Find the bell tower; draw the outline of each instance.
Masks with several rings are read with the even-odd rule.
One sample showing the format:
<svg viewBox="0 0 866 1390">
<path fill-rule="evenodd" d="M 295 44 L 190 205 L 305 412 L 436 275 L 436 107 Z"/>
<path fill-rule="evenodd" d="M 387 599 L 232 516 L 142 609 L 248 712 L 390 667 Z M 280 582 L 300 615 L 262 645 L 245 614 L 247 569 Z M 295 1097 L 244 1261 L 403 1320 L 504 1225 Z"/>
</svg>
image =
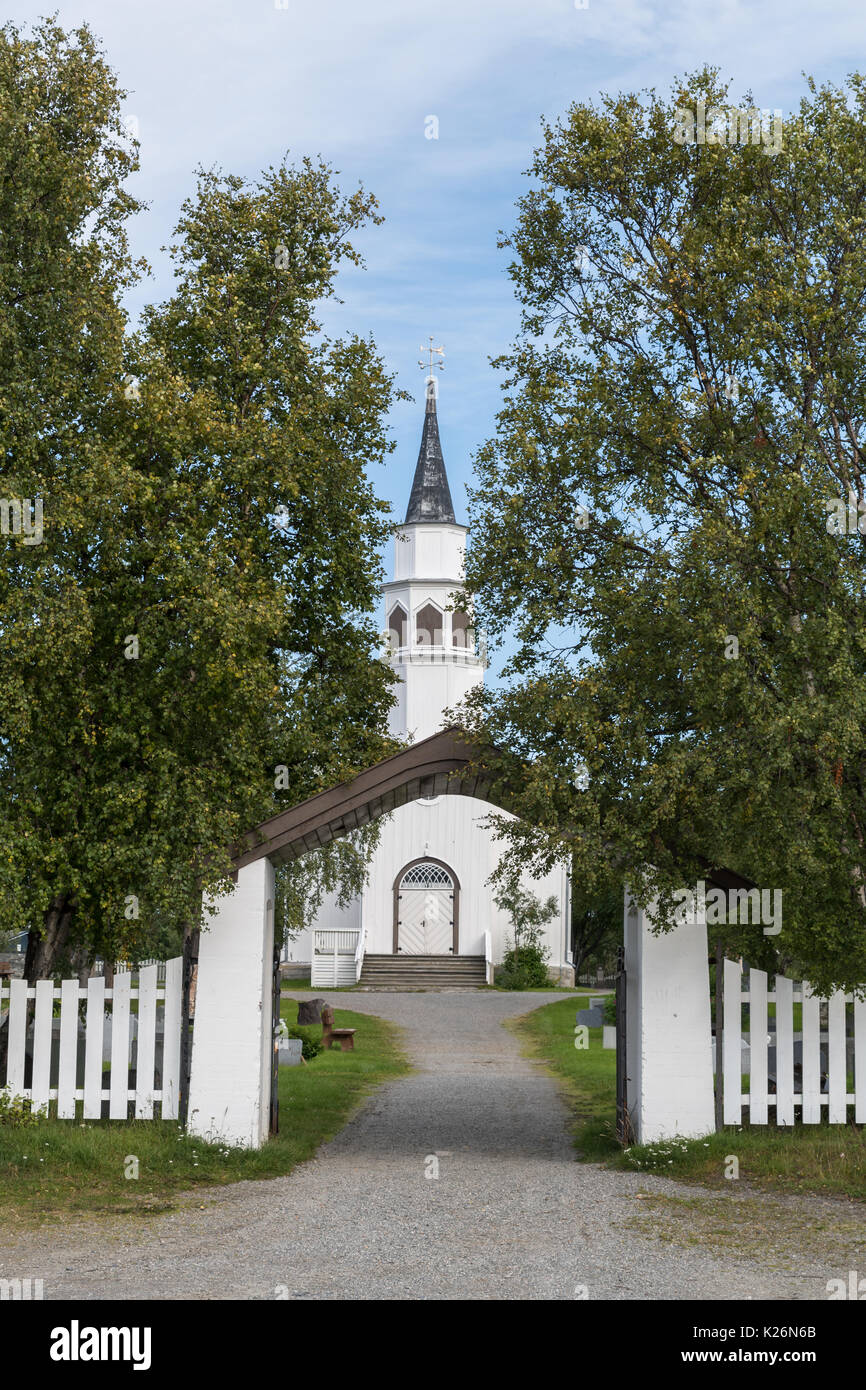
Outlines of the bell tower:
<svg viewBox="0 0 866 1390">
<path fill-rule="evenodd" d="M 394 579 L 384 585 L 386 636 L 390 662 L 401 680 L 395 691 L 397 702 L 390 714 L 389 731 L 396 736 L 422 739 L 442 729 L 444 709 L 457 705 L 482 678 L 486 662 L 479 649 L 471 614 L 454 609 L 454 594 L 463 582 L 467 527 L 457 524 L 440 442 L 436 404 L 438 383 L 433 374 L 433 355 L 444 351 L 433 347 L 431 337 L 429 348 L 421 348 L 430 355 L 427 367 L 425 412 L 420 448 L 405 520 L 395 535 Z"/>
</svg>

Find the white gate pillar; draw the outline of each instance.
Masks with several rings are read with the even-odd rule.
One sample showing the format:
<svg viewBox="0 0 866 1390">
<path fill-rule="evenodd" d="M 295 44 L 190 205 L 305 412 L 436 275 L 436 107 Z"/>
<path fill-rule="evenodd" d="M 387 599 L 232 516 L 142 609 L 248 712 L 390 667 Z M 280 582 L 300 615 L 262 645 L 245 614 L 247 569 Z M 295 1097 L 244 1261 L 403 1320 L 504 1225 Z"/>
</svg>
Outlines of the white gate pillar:
<svg viewBox="0 0 866 1390">
<path fill-rule="evenodd" d="M 636 906 L 626 888 L 625 901 L 625 960 L 627 999 L 627 1081 L 626 1102 L 637 1142 L 649 1143 L 676 1135 L 699 1138 L 715 1130 L 708 953 L 705 919 L 658 935 L 651 934 L 651 915 Z"/>
<path fill-rule="evenodd" d="M 187 1131 L 204 1139 L 257 1148 L 268 1136 L 273 1035 L 272 999 L 274 918 L 274 871 L 269 859 L 263 858 L 239 870 L 235 889 L 227 896 L 205 901 L 216 908 L 214 916 L 204 915 L 200 936 Z"/>
</svg>

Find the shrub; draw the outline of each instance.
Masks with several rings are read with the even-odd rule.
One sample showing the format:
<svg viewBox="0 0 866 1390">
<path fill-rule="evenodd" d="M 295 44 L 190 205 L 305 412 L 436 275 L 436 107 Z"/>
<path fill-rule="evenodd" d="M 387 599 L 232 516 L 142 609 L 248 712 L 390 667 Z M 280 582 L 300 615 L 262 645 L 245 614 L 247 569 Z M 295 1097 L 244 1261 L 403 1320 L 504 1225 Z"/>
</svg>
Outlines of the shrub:
<svg viewBox="0 0 866 1390">
<path fill-rule="evenodd" d="M 515 883 L 501 889 L 495 896 L 496 904 L 510 915 L 513 928 L 514 939 L 506 951 L 498 983 L 505 989 L 526 989 L 548 985 L 547 958 L 549 953 L 542 941 L 545 928 L 558 911 L 556 899 L 551 896 L 544 903 L 534 894 Z"/>
<path fill-rule="evenodd" d="M 603 1020 L 605 1024 L 612 1025 L 616 1025 L 616 997 L 614 994 L 605 996 L 603 1004 Z"/>
<path fill-rule="evenodd" d="M 548 975 L 545 949 L 533 944 L 510 948 L 505 954 L 500 982 L 505 989 L 526 989 L 536 987 L 544 987 L 548 982 Z"/>
<path fill-rule="evenodd" d="M 302 1040 L 302 1055 L 305 1060 L 310 1061 L 324 1051 L 324 1045 L 320 1037 L 316 1037 L 308 1028 L 294 1026 L 287 1029 L 287 1036 Z"/>
<path fill-rule="evenodd" d="M 19 1128 L 35 1126 L 46 1116 L 40 1109 L 34 1110 L 30 1099 L 14 1094 L 8 1087 L 0 1090 L 0 1125 Z"/>
</svg>

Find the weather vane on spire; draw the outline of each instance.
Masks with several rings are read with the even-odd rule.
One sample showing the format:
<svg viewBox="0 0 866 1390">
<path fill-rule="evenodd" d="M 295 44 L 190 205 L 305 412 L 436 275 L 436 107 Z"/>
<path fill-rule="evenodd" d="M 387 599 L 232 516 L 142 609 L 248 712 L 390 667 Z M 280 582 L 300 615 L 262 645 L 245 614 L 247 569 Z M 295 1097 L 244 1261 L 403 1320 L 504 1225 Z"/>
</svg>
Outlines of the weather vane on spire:
<svg viewBox="0 0 866 1390">
<path fill-rule="evenodd" d="M 423 358 L 419 360 L 419 367 L 428 370 L 429 374 L 425 379 L 427 399 L 436 399 L 437 385 L 434 373 L 434 366 L 440 371 L 444 370 L 444 364 L 441 360 L 434 362 L 434 354 L 438 354 L 440 360 L 444 355 L 444 346 L 433 347 L 434 338 L 430 334 L 428 348 L 423 343 L 420 347 L 421 352 L 427 354 L 429 360 L 425 362 Z"/>
</svg>

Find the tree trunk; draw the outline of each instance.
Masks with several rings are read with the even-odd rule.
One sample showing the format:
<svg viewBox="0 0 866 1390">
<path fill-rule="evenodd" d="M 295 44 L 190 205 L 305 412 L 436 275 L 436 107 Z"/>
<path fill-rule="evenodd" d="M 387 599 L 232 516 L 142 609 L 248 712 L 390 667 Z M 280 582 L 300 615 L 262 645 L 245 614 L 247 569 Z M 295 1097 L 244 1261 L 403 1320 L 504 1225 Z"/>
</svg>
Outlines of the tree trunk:
<svg viewBox="0 0 866 1390">
<path fill-rule="evenodd" d="M 31 985 L 37 980 L 51 977 L 61 954 L 67 945 L 70 931 L 74 918 L 74 907 L 70 898 L 58 895 L 44 914 L 42 927 L 30 930 L 24 968 L 24 976 Z"/>
</svg>

